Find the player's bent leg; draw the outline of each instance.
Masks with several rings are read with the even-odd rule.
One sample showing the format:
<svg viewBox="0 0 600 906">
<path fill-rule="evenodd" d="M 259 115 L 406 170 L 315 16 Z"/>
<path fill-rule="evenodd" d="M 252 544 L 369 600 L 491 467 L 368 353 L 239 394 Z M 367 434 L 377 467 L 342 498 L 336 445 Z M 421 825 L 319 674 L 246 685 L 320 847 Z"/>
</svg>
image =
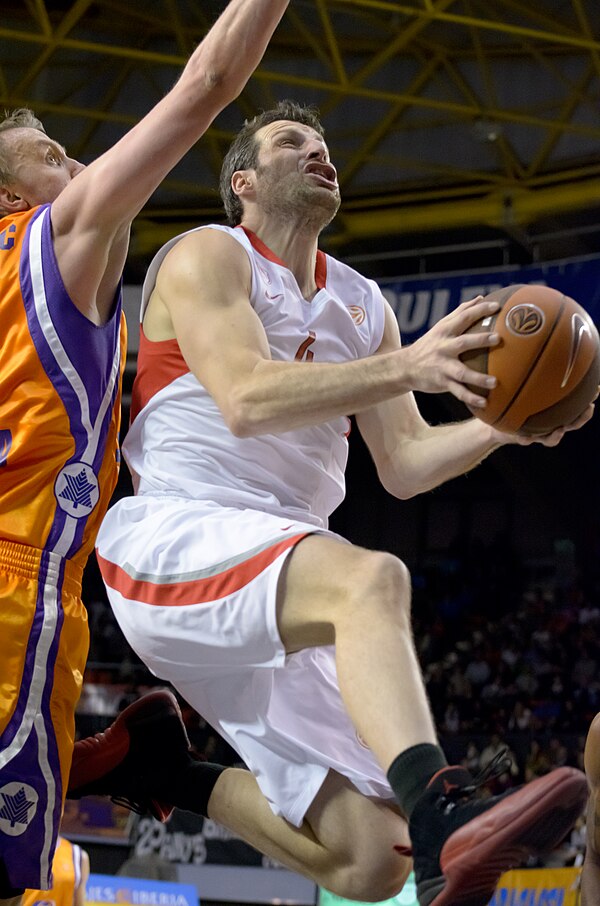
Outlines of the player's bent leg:
<svg viewBox="0 0 600 906">
<path fill-rule="evenodd" d="M 303 824 L 298 828 L 274 814 L 251 772 L 229 768 L 220 776 L 209 801 L 209 817 L 225 826 L 262 852 L 334 893 L 347 898 L 377 902 L 392 896 L 401 890 L 412 867 L 412 860 L 396 851 L 393 846 L 409 847 L 407 826 L 395 807 L 363 796 L 346 780 L 334 772 L 330 772 L 308 811 Z"/>
<path fill-rule="evenodd" d="M 436 736 L 413 642 L 410 614 L 411 591 L 409 571 L 400 560 L 390 554 L 367 550 L 318 535 L 311 535 L 298 543 L 289 557 L 280 581 L 278 604 L 278 624 L 282 640 L 288 652 L 309 646 L 335 643 L 338 681 L 345 706 L 356 728 L 386 771 L 399 752 L 421 743 L 436 743 Z"/>
</svg>

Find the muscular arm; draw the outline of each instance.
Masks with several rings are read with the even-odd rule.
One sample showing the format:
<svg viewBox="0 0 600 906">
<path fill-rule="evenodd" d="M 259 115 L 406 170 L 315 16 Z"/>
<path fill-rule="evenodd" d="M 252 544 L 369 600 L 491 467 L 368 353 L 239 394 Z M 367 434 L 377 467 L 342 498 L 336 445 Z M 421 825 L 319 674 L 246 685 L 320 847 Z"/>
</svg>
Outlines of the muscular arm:
<svg viewBox="0 0 600 906">
<path fill-rule="evenodd" d="M 434 390 L 455 387 L 465 400 L 472 402 L 480 398 L 456 381 L 456 375 L 466 374 L 468 380 L 481 381 L 481 376 L 469 371 L 449 353 L 441 354 L 438 347 L 448 342 L 458 344 L 458 350 L 473 339 L 440 339 L 424 357 L 416 350 L 391 348 L 389 353 L 344 363 L 273 361 L 262 324 L 250 304 L 250 267 L 246 252 L 233 238 L 219 231 L 204 230 L 181 239 L 163 262 L 144 323 L 145 330 L 151 339 L 163 339 L 175 334 L 188 365 L 216 401 L 231 431 L 241 436 L 285 431 L 367 409 L 382 401 L 407 393 L 414 385 Z M 456 317 L 459 327 L 480 316 L 487 303 L 465 309 Z"/>
<path fill-rule="evenodd" d="M 374 460 L 382 484 L 393 496 L 407 498 L 428 490 L 470 470 L 508 439 L 477 419 L 471 419 L 459 423 L 432 427 L 421 416 L 413 394 L 409 393 L 380 404 L 357 415 L 357 424 Z M 386 327 L 380 352 L 399 347 L 400 337 L 396 319 L 389 306 L 386 311 Z"/>
<path fill-rule="evenodd" d="M 220 111 L 238 95 L 260 60 L 270 37 L 285 10 L 288 0 L 231 0 L 230 4 L 192 55 L 176 85 L 144 118 L 113 147 L 75 177 L 52 205 L 52 222 L 56 253 L 66 288 L 80 310 L 98 323 L 108 317 L 125 257 L 130 223 L 166 175 L 202 135 Z"/>
</svg>

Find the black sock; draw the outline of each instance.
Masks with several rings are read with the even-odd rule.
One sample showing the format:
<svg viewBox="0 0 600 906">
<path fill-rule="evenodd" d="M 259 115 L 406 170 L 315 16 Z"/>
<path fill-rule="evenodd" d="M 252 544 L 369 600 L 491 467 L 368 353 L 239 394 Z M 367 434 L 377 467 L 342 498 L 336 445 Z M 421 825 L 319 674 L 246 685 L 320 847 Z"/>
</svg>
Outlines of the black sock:
<svg viewBox="0 0 600 906">
<path fill-rule="evenodd" d="M 433 776 L 441 769 L 448 765 L 442 749 L 432 744 L 418 744 L 402 752 L 392 763 L 387 773 L 388 780 L 396 796 L 398 802 L 405 816 L 409 818 L 417 801 Z"/>
<path fill-rule="evenodd" d="M 156 798 L 160 799 L 177 808 L 193 812 L 207 817 L 208 803 L 214 787 L 221 774 L 226 768 L 220 765 L 204 761 L 199 761 L 190 757 L 186 765 L 178 771 L 172 773 L 157 790 Z"/>
</svg>

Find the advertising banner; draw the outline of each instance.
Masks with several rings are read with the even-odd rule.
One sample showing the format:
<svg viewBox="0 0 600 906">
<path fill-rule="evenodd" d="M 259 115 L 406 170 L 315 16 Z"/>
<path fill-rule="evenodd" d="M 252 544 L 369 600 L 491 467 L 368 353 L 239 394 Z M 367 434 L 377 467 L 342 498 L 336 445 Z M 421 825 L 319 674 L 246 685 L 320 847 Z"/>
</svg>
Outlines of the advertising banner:
<svg viewBox="0 0 600 906">
<path fill-rule="evenodd" d="M 527 869 L 513 870 L 504 874 L 501 878 L 490 906 L 578 906 L 580 868 L 555 868 L 553 869 Z"/>
<path fill-rule="evenodd" d="M 600 256 L 544 264 L 434 276 L 428 275 L 402 280 L 378 280 L 378 284 L 396 314 L 404 342 L 409 343 L 431 328 L 434 324 L 462 302 L 512 284 L 534 284 L 547 285 L 571 297 L 586 309 L 596 324 L 600 323 Z"/>
<path fill-rule="evenodd" d="M 580 872 L 580 868 L 558 868 L 554 869 L 522 869 L 510 871 L 502 875 L 489 906 L 578 906 L 579 902 L 578 892 Z M 411 873 L 402 891 L 394 898 L 370 906 L 418 906 L 413 873 Z M 367 906 L 361 903 L 344 899 L 321 889 L 318 898 L 318 906 Z"/>
<path fill-rule="evenodd" d="M 117 877 L 91 873 L 86 886 L 86 906 L 111 906 L 115 904 L 122 906 L 200 906 L 197 891 L 193 885 L 124 877 Z"/>
</svg>

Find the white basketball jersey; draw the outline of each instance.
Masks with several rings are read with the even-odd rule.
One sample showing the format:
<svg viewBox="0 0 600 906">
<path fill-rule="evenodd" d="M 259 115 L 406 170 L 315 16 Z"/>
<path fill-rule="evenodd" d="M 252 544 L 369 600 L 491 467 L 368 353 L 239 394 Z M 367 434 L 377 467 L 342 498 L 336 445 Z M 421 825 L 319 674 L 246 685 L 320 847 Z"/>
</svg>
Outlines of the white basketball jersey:
<svg viewBox="0 0 600 906">
<path fill-rule="evenodd" d="M 214 400 L 188 368 L 175 341 L 149 342 L 142 331 L 132 406 L 132 422 L 123 449 L 138 494 L 169 495 L 210 500 L 229 506 L 252 508 L 323 526 L 346 493 L 344 475 L 347 460 L 349 420 L 344 417 L 291 431 L 238 439 L 229 431 Z M 209 228 L 225 231 L 243 246 L 249 257 L 252 273 L 251 304 L 264 326 L 273 360 L 335 363 L 371 356 L 381 344 L 384 324 L 384 299 L 376 283 L 365 278 L 346 265 L 318 251 L 315 277 L 318 290 L 312 301 L 305 300 L 291 271 L 253 234 L 242 229 L 213 225 Z M 142 315 L 154 286 L 160 263 L 181 235 L 163 247 L 152 262 L 143 288 Z"/>
</svg>

